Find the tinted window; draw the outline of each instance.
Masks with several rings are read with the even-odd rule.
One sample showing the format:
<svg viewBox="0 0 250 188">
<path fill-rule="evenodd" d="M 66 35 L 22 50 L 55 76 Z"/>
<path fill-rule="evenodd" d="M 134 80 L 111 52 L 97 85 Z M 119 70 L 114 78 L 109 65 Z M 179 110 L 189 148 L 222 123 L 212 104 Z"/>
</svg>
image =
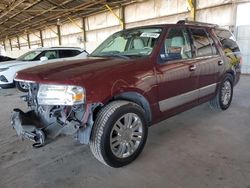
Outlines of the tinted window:
<svg viewBox="0 0 250 188">
<path fill-rule="evenodd" d="M 60 56 L 60 58 L 73 57 L 81 53 L 80 51 L 76 50 L 59 50 Z"/>
<path fill-rule="evenodd" d="M 213 41 L 209 36 L 208 38 L 207 32 L 203 29 L 190 29 L 191 31 L 192 36 L 193 40 L 194 49 L 197 57 L 206 56 L 212 55 L 216 53 L 216 51 L 215 46 Z"/>
<path fill-rule="evenodd" d="M 161 60 L 160 61 L 162 62 L 179 59 L 185 59 L 192 58 L 192 56 L 190 42 L 186 29 L 182 28 L 173 28 L 168 31 L 168 33 L 166 39 L 164 40 L 164 44 L 161 50 L 160 57 Z"/>
<path fill-rule="evenodd" d="M 229 61 L 232 65 L 236 65 L 240 63 L 240 59 L 241 55 L 240 54 L 240 50 L 232 33 L 229 31 L 228 30 L 216 29 L 215 32 L 219 40 L 220 41 L 223 48 L 224 52 L 227 57 Z"/>
</svg>

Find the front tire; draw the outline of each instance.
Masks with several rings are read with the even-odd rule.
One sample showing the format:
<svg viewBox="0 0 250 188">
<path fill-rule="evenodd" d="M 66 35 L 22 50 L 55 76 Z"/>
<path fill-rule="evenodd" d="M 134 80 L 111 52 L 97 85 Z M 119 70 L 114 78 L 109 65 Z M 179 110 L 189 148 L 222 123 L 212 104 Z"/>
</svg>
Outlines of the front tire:
<svg viewBox="0 0 250 188">
<path fill-rule="evenodd" d="M 114 101 L 109 104 L 102 109 L 98 114 L 92 132 L 90 140 L 90 148 L 93 154 L 98 160 L 106 165 L 117 168 L 124 166 L 130 163 L 137 158 L 143 149 L 146 142 L 148 129 L 145 116 L 145 111 L 138 105 L 134 103 L 127 101 Z"/>
<path fill-rule="evenodd" d="M 24 82 L 16 82 L 16 86 L 19 91 L 24 92 L 28 92 L 29 91 L 29 87 L 28 83 Z"/>
<path fill-rule="evenodd" d="M 211 109 L 220 110 L 224 110 L 228 109 L 231 104 L 232 99 L 233 95 L 233 77 L 229 74 L 227 74 L 220 85 L 218 89 L 218 91 L 215 97 L 210 101 L 210 106 L 213 108 Z"/>
</svg>

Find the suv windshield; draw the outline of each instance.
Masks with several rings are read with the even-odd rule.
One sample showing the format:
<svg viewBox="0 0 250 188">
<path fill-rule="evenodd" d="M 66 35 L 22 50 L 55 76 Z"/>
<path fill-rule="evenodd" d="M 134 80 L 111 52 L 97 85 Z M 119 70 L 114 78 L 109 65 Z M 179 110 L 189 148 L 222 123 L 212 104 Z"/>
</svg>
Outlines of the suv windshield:
<svg viewBox="0 0 250 188">
<path fill-rule="evenodd" d="M 141 29 L 133 29 L 119 32 L 114 34 L 104 41 L 90 56 L 95 56 L 102 57 L 102 56 L 127 58 L 132 57 L 138 57 L 149 56 L 152 52 L 156 43 L 158 40 L 163 29 L 159 28 L 143 28 Z"/>
<path fill-rule="evenodd" d="M 17 60 L 22 61 L 31 61 L 35 59 L 42 51 L 32 51 L 28 52 L 17 58 Z"/>
</svg>

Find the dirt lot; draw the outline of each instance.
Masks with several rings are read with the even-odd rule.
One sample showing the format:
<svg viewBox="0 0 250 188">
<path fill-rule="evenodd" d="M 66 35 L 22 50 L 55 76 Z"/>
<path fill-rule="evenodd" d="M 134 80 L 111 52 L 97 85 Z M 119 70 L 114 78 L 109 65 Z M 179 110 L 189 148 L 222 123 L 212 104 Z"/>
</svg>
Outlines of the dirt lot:
<svg viewBox="0 0 250 188">
<path fill-rule="evenodd" d="M 147 144 L 143 152 L 137 160 L 130 165 L 119 169 L 113 169 L 103 165 L 96 160 L 92 155 L 88 146 L 78 144 L 70 137 L 61 136 L 52 143 L 40 149 L 32 149 L 30 141 L 22 141 L 16 136 L 15 132 L 10 125 L 10 115 L 13 108 L 18 108 L 26 109 L 25 103 L 19 99 L 20 94 L 16 89 L 0 90 L 0 177 L 0 188 L 11 187 L 25 188 L 32 187 L 81 187 L 85 188 L 90 187 L 106 187 L 110 188 L 115 187 L 149 187 L 188 188 L 204 188 L 208 187 L 215 188 L 250 188 L 250 77 L 242 76 L 240 83 L 236 87 L 231 108 L 224 112 L 216 112 L 211 110 L 207 103 L 158 124 L 149 129 L 149 135 Z"/>
</svg>

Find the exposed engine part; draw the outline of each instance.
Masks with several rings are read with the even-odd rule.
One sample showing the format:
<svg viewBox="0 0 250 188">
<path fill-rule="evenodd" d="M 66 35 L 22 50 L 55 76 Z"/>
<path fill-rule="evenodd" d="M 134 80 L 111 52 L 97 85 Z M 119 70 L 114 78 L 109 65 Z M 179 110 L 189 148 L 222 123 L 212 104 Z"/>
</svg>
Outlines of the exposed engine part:
<svg viewBox="0 0 250 188">
<path fill-rule="evenodd" d="M 37 96 L 39 85 L 37 84 L 30 83 L 28 95 L 20 97 L 29 104 L 28 105 L 31 110 L 25 113 L 18 109 L 14 109 L 12 116 L 12 125 L 15 129 L 18 135 L 22 137 L 30 140 L 34 142 L 33 147 L 39 147 L 44 146 L 47 140 L 56 138 L 60 134 L 70 135 L 74 135 L 79 142 L 83 144 L 88 144 L 90 139 L 91 132 L 93 125 L 93 111 L 99 106 L 103 104 L 99 103 L 94 104 L 90 105 L 82 104 L 72 106 L 52 105 L 39 105 L 37 101 Z"/>
</svg>

